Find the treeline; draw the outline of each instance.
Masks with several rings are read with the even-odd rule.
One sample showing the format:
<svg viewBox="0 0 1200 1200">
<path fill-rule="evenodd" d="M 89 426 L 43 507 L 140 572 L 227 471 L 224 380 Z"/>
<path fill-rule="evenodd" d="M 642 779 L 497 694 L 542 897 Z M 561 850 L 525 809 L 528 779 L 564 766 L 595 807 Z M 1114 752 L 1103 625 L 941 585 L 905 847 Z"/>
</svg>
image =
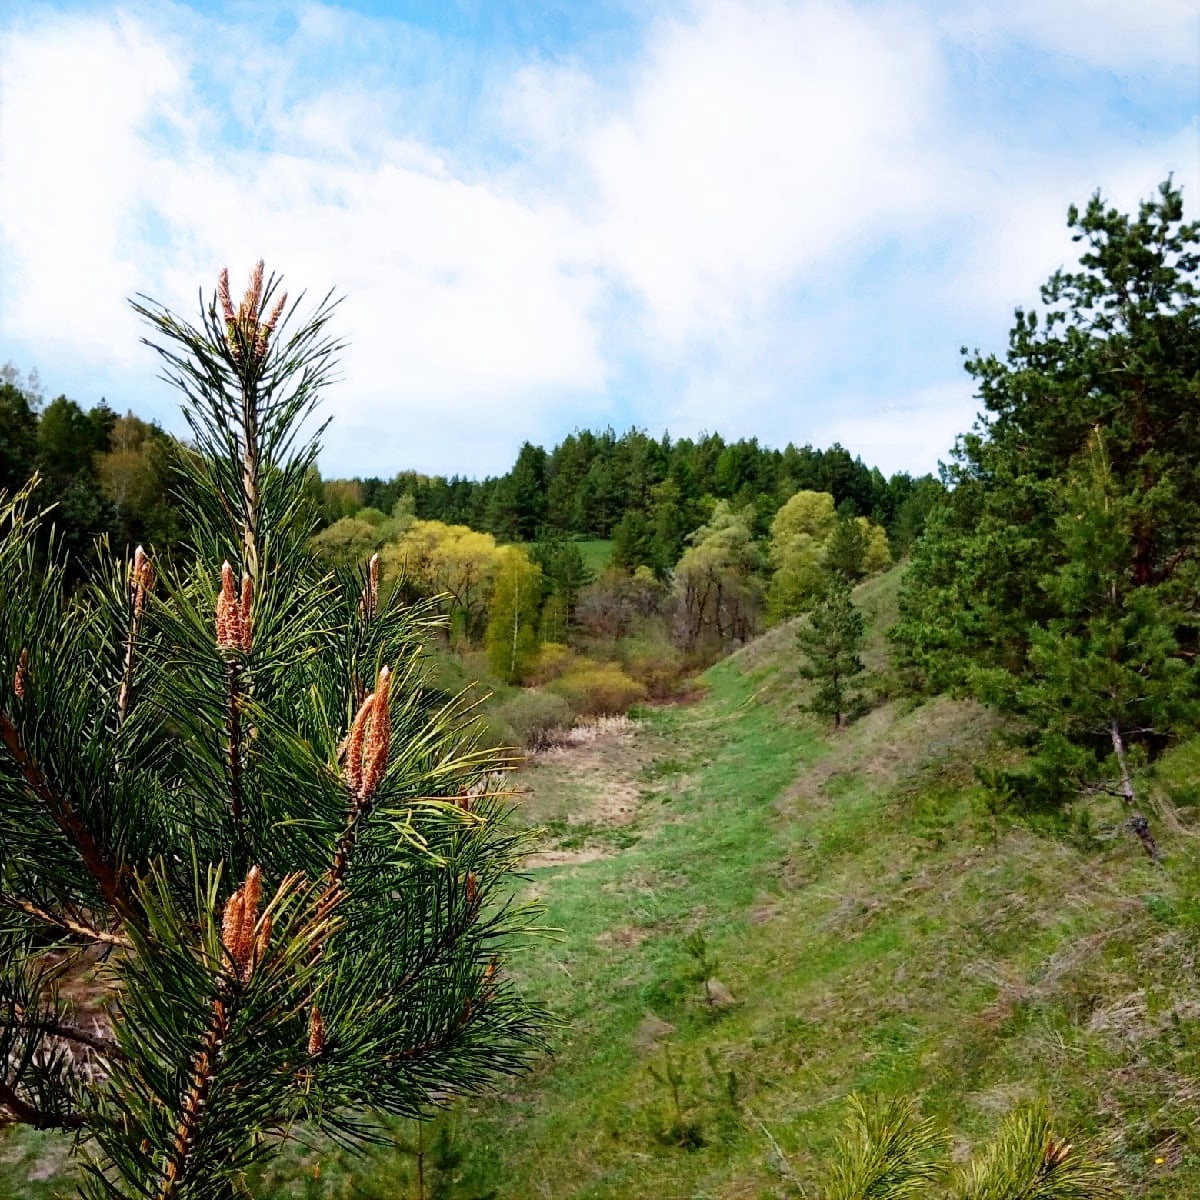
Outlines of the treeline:
<svg viewBox="0 0 1200 1200">
<path fill-rule="evenodd" d="M 106 535 L 116 549 L 143 543 L 169 551 L 180 537 L 181 519 L 172 498 L 171 477 L 175 441 L 159 427 L 129 413 L 121 417 L 103 401 L 87 410 L 63 395 L 45 403 L 35 374 L 26 380 L 10 365 L 0 368 L 0 489 L 11 494 L 26 487 L 33 475 L 39 479 L 33 503 L 53 510 L 52 521 L 59 542 L 69 551 L 69 562 L 80 562 L 97 537 Z"/>
<path fill-rule="evenodd" d="M 389 480 L 364 477 L 323 483 L 322 516 L 327 525 L 348 518 L 376 524 L 404 502 L 414 518 L 470 527 L 506 542 L 528 542 L 549 537 L 614 540 L 614 563 L 629 570 L 645 565 L 661 577 L 679 560 L 689 535 L 709 519 L 718 500 L 739 511 L 751 509 L 754 536 L 764 537 L 777 510 L 795 493 L 803 490 L 829 494 L 840 513 L 867 518 L 886 529 L 894 551 L 901 552 L 915 539 L 941 487 L 935 479 L 899 473 L 887 478 L 836 444 L 825 450 L 789 445 L 782 450 L 764 447 L 755 439 L 727 442 L 718 434 L 672 440 L 667 434 L 656 440 L 637 428 L 619 435 L 611 430 L 574 432 L 550 450 L 525 442 L 509 472 L 483 481 L 402 472 Z M 370 538 L 361 527 L 342 527 L 348 541 L 357 532 L 365 542 Z"/>
</svg>

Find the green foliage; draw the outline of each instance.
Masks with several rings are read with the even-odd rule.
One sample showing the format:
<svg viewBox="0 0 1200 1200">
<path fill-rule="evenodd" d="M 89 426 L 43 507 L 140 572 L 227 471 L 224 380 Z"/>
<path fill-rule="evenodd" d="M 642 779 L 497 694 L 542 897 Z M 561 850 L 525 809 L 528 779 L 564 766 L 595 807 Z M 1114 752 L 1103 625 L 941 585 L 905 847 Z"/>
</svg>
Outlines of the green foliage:
<svg viewBox="0 0 1200 1200">
<path fill-rule="evenodd" d="M 581 657 L 565 674 L 547 684 L 547 690 L 564 698 L 578 716 L 597 716 L 622 714 L 647 697 L 644 685 L 629 677 L 617 663 L 598 663 Z"/>
<path fill-rule="evenodd" d="M 683 652 L 672 643 L 664 630 L 657 631 L 648 625 L 640 633 L 621 639 L 617 644 L 617 651 L 621 663 L 626 672 L 645 687 L 648 697 L 655 700 L 663 700 L 678 695 L 685 682 L 687 664 Z"/>
<path fill-rule="evenodd" d="M 570 728 L 574 722 L 574 715 L 570 704 L 562 697 L 546 690 L 518 689 L 489 707 L 489 718 L 508 731 L 513 745 L 528 750 L 538 749 L 552 742 L 556 734 Z"/>
<path fill-rule="evenodd" d="M 417 518 L 471 526 L 506 541 L 556 538 L 613 539 L 623 524 L 621 565 L 630 571 L 643 564 L 660 573 L 679 559 L 689 534 L 705 521 L 717 500 L 755 509 L 754 534 L 763 536 L 778 506 L 800 489 L 832 494 L 835 506 L 884 526 L 903 549 L 920 530 L 930 489 L 938 486 L 929 476 L 916 480 L 902 473 L 888 480 L 836 444 L 826 449 L 789 445 L 782 450 L 762 446 L 755 438 L 729 443 L 715 433 L 694 439 L 652 438 L 636 428 L 619 435 L 609 429 L 575 431 L 549 451 L 525 442 L 507 474 L 479 481 L 402 471 L 389 480 L 373 478 L 324 482 L 321 513 L 326 524 L 354 514 L 365 504 L 388 513 L 399 496 L 411 495 Z M 607 564 L 588 564 L 598 573 Z"/>
<path fill-rule="evenodd" d="M 565 641 L 567 633 L 573 622 L 581 590 L 590 582 L 594 574 L 585 562 L 583 552 L 578 542 L 564 537 L 551 535 L 542 537 L 530 547 L 530 558 L 542 571 L 544 598 L 543 634 L 550 641 Z"/>
<path fill-rule="evenodd" d="M 492 536 L 461 525 L 447 525 L 438 521 L 417 520 L 407 527 L 398 539 L 386 545 L 381 555 L 385 578 L 402 584 L 407 594 L 434 598 L 450 620 L 452 631 L 468 646 L 477 644 L 483 634 L 499 561 L 497 544 Z"/>
<path fill-rule="evenodd" d="M 797 645 L 803 659 L 798 670 L 802 678 L 812 681 L 815 686 L 806 707 L 809 711 L 832 721 L 835 729 L 855 713 L 862 703 L 862 697 L 855 689 L 855 680 L 865 669 L 860 655 L 865 635 L 865 621 L 862 613 L 855 607 L 848 584 L 833 580 L 805 623 L 797 631 Z"/>
<path fill-rule="evenodd" d="M 853 1096 L 845 1130 L 836 1147 L 828 1188 L 830 1200 L 901 1200 L 945 1194 L 936 1186 L 946 1171 L 946 1139 L 931 1119 L 919 1120 L 910 1101 L 903 1099 L 877 1100 L 869 1104 Z M 1069 1143 L 1055 1138 L 1045 1108 L 1020 1109 L 1008 1115 L 995 1139 L 983 1147 L 951 1183 L 948 1194 L 967 1200 L 1116 1200 L 1111 1167 L 1074 1150 Z"/>
<path fill-rule="evenodd" d="M 746 641 L 758 631 L 761 607 L 761 586 L 757 574 L 762 555 L 754 534 L 755 511 L 751 506 L 735 509 L 726 501 L 718 501 L 708 522 L 693 532 L 690 544 L 674 569 L 674 588 L 680 610 L 680 639 L 686 651 L 696 651 L 707 643 L 723 647 Z"/>
<path fill-rule="evenodd" d="M 503 546 L 497 552 L 494 570 L 494 580 L 485 639 L 489 666 L 494 674 L 509 683 L 517 683 L 524 680 L 535 663 L 540 643 L 538 626 L 542 595 L 542 571 L 520 546 Z"/>
<path fill-rule="evenodd" d="M 996 1138 L 974 1158 L 964 1173 L 958 1190 L 964 1200 L 1114 1200 L 1120 1194 L 1114 1186 L 1112 1168 L 1074 1150 L 1070 1144 L 1054 1137 L 1048 1114 L 1043 1106 L 1029 1110 L 1018 1110 L 1007 1118 Z"/>
<path fill-rule="evenodd" d="M 424 683 L 422 647 L 436 615 L 378 594 L 374 577 L 328 572 L 310 556 L 312 444 L 296 438 L 330 374 L 340 344 L 327 332 L 334 308 L 328 299 L 306 318 L 287 310 L 260 264 L 239 310 L 229 302 L 224 278 L 198 329 L 147 299 L 134 306 L 150 325 L 168 377 L 183 392 L 195 450 L 178 459 L 188 554 L 154 560 L 139 549 L 131 562 L 98 550 L 98 567 L 85 574 L 18 496 L 0 505 L 0 1051 L 0 1117 L 74 1138 L 87 1164 L 83 1193 L 96 1199 L 227 1200 L 249 1167 L 275 1155 L 297 1129 L 351 1146 L 377 1135 L 380 1115 L 411 1115 L 521 1066 L 538 1045 L 540 1020 L 505 978 L 504 955 L 528 916 L 511 902 L 505 877 L 524 857 L 526 838 L 507 826 L 496 774 L 505 758 L 480 749 L 464 703 L 447 703 Z M 86 989 L 103 1025 L 90 1028 L 68 999 Z M 79 415 L 59 404 L 57 424 L 74 429 Z"/>
<path fill-rule="evenodd" d="M 1072 207 L 1068 222 L 1084 247 L 1076 272 L 1059 271 L 1042 290 L 1045 313 L 1018 311 L 1005 360 L 977 354 L 967 362 L 987 411 L 974 431 L 960 439 L 948 478 L 954 487 L 929 519 L 907 575 L 897 636 L 911 675 L 920 687 L 964 687 L 1029 717 L 1042 755 L 1066 765 L 1074 785 L 1110 779 L 1133 801 L 1127 762 L 1139 750 L 1152 755 L 1195 721 L 1197 692 L 1192 662 L 1200 640 L 1194 547 L 1200 534 L 1200 423 L 1196 401 L 1200 366 L 1196 272 L 1200 226 L 1183 223 L 1180 193 L 1169 181 L 1133 216 L 1122 215 L 1095 196 L 1082 214 Z"/>
<path fill-rule="evenodd" d="M 37 445 L 37 412 L 28 395 L 13 380 L 5 378 L 0 384 L 0 488 L 11 494 L 25 486 L 36 467 Z"/>
<path fill-rule="evenodd" d="M 773 570 L 766 599 L 773 618 L 780 619 L 808 610 L 821 597 L 830 578 L 851 584 L 887 568 L 891 561 L 885 531 L 864 517 L 836 511 L 832 494 L 800 490 L 779 509 L 772 522 L 769 555 Z"/>
<path fill-rule="evenodd" d="M 880 1100 L 867 1104 L 855 1095 L 851 1100 L 844 1131 L 837 1144 L 828 1186 L 830 1200 L 901 1200 L 928 1195 L 930 1186 L 944 1173 L 941 1164 L 946 1141 L 931 1120 L 918 1118 L 911 1103 L 903 1099 Z"/>
</svg>

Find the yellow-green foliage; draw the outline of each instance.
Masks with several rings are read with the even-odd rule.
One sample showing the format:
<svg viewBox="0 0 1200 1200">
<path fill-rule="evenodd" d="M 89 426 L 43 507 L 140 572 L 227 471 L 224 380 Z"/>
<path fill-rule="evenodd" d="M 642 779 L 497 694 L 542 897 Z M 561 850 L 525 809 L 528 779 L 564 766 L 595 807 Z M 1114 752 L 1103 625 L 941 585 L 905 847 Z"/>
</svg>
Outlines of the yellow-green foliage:
<svg viewBox="0 0 1200 1200">
<path fill-rule="evenodd" d="M 538 620 L 542 589 L 542 571 L 521 546 L 505 545 L 496 551 L 493 586 L 486 637 L 489 668 L 497 675 L 509 683 L 523 682 L 536 661 L 538 648 Z"/>
<path fill-rule="evenodd" d="M 623 639 L 618 647 L 623 666 L 632 678 L 644 685 L 651 699 L 665 699 L 678 694 L 681 688 L 686 665 L 682 652 L 664 636 L 656 636 L 649 632 L 640 636 Z"/>
<path fill-rule="evenodd" d="M 839 521 L 832 494 L 803 490 L 794 494 L 778 511 L 772 523 L 768 554 L 773 570 L 767 594 L 768 611 L 776 620 L 807 610 L 823 587 L 828 549 Z M 892 563 L 885 530 L 862 516 L 854 520 L 863 532 L 863 574 L 873 575 L 887 568 Z"/>
<path fill-rule="evenodd" d="M 536 658 L 530 669 L 528 677 L 529 681 L 537 686 L 541 686 L 565 673 L 575 660 L 575 654 L 566 643 L 549 641 L 541 643 Z"/>
<path fill-rule="evenodd" d="M 862 527 L 866 536 L 866 545 L 863 564 L 866 575 L 874 575 L 886 569 L 893 563 L 886 532 L 882 526 L 874 524 L 864 517 L 857 517 L 857 521 Z"/>
<path fill-rule="evenodd" d="M 628 675 L 616 663 L 600 663 L 582 657 L 571 670 L 548 685 L 548 690 L 565 698 L 575 713 L 581 716 L 594 716 L 622 714 L 635 704 L 645 699 L 647 694 L 646 687 Z"/>
<path fill-rule="evenodd" d="M 331 566 L 354 566 L 366 561 L 381 544 L 378 527 L 357 517 L 342 517 L 312 538 L 311 546 L 320 559 Z"/>
<path fill-rule="evenodd" d="M 448 525 L 439 521 L 418 520 L 412 523 L 397 540 L 385 547 L 381 553 L 385 579 L 394 582 L 401 577 L 427 595 L 447 595 L 449 616 L 459 623 L 468 641 L 475 639 L 480 632 L 494 585 L 500 551 L 493 536 L 462 525 Z"/>
</svg>

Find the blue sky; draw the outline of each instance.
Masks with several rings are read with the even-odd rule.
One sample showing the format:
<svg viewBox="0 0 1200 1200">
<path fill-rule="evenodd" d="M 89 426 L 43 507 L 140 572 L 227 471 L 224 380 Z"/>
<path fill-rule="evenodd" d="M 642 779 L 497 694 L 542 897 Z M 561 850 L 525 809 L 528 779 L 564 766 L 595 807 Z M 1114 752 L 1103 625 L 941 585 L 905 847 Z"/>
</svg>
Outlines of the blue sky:
<svg viewBox="0 0 1200 1200">
<path fill-rule="evenodd" d="M 344 379 L 328 393 L 325 475 L 503 471 L 524 439 L 550 444 L 581 425 L 756 437 L 770 444 L 840 442 L 886 471 L 932 469 L 976 413 L 959 346 L 1003 350 L 1014 305 L 1033 303 L 1047 274 L 1072 259 L 1064 212 L 1096 190 L 1130 208 L 1172 170 L 1197 216 L 1200 21 L 1190 0 L 1028 0 L 919 3 L 896 0 L 698 0 L 694 3 L 355 0 L 345 4 L 0 3 L 0 11 L 0 361 L 38 372 L 46 394 L 107 401 L 181 430 L 176 399 L 162 383 L 125 298 L 143 291 L 190 315 L 226 263 L 236 284 L 260 254 L 296 289 L 343 292 Z"/>
</svg>

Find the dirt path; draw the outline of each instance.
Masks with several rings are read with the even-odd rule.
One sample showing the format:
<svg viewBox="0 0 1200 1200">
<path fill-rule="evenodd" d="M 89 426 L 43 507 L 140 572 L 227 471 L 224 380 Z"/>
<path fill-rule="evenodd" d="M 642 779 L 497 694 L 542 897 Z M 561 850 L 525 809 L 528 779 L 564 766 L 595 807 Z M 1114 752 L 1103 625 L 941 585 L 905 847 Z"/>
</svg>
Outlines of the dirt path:
<svg viewBox="0 0 1200 1200">
<path fill-rule="evenodd" d="M 514 781 L 521 792 L 519 811 L 525 823 L 546 829 L 547 837 L 539 851 L 527 859 L 524 866 L 534 869 L 579 864 L 611 856 L 621 849 L 621 833 L 636 823 L 642 810 L 645 791 L 636 780 L 653 756 L 644 727 L 624 716 L 576 727 L 562 744 L 530 756 Z"/>
</svg>

